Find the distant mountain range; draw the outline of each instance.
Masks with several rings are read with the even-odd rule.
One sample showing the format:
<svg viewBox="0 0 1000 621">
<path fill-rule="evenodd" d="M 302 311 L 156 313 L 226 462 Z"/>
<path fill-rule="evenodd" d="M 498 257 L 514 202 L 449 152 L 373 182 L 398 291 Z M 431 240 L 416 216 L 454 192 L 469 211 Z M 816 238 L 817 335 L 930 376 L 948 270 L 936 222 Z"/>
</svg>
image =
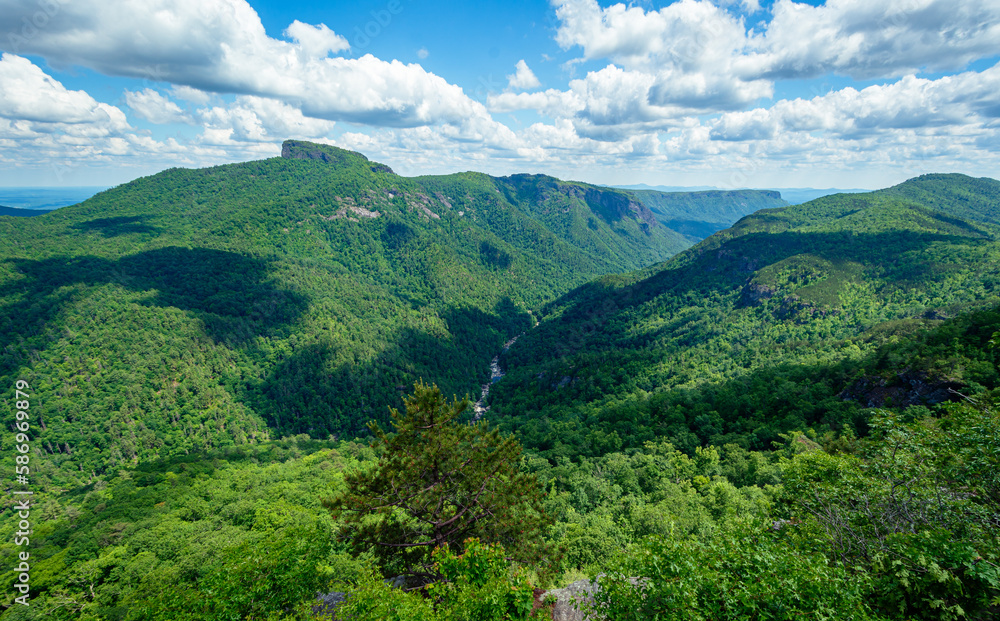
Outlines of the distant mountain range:
<svg viewBox="0 0 1000 621">
<path fill-rule="evenodd" d="M 28 217 L 40 215 L 48 212 L 50 210 L 23 208 L 12 208 L 4 206 L 0 206 L 0 216 Z"/>
<path fill-rule="evenodd" d="M 842 189 L 830 188 L 826 189 L 806 188 L 766 188 L 765 191 L 776 191 L 780 193 L 782 199 L 792 205 L 804 203 L 824 196 L 841 193 L 862 193 L 871 191 L 867 189 Z M 680 192 L 689 193 L 705 191 L 730 191 L 711 186 L 666 186 L 660 185 L 652 186 L 644 184 L 618 185 L 610 187 L 637 190 L 648 190 L 660 192 Z"/>
<path fill-rule="evenodd" d="M 738 190 L 732 191 L 714 190 L 691 192 L 673 192 L 667 193 L 651 190 L 632 190 L 632 194 L 651 211 L 663 225 L 682 234 L 694 243 L 730 226 L 742 218 L 763 209 L 786 207 L 789 203 L 782 199 L 778 192 L 766 190 Z"/>
<path fill-rule="evenodd" d="M 70 186 L 68 187 L 0 187 L 0 204 L 12 208 L 42 210 L 50 210 L 79 203 L 106 189 L 106 186 Z M 7 214 L 11 215 L 25 215 L 23 214 Z"/>
</svg>

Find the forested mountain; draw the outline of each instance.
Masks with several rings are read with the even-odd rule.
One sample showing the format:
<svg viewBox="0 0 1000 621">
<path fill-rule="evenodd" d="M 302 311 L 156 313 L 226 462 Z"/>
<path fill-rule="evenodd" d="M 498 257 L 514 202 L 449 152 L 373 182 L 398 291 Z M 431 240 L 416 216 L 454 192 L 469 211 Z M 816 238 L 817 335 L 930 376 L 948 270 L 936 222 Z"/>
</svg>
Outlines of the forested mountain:
<svg viewBox="0 0 1000 621">
<path fill-rule="evenodd" d="M 788 205 L 779 192 L 764 190 L 735 190 L 731 191 L 717 190 L 693 192 L 673 192 L 667 193 L 650 190 L 632 190 L 632 194 L 664 225 L 683 234 L 695 243 L 712 234 L 729 227 L 741 218 L 762 209 L 782 207 Z"/>
<path fill-rule="evenodd" d="M 612 186 L 623 189 L 653 191 L 672 194 L 686 194 L 701 195 L 707 191 L 720 192 L 724 195 L 729 194 L 738 195 L 742 194 L 755 201 L 754 194 L 758 192 L 779 192 L 781 200 L 792 205 L 799 204 L 830 195 L 844 193 L 866 193 L 871 190 L 852 188 L 828 188 L 824 189 L 812 188 L 799 188 L 775 187 L 757 190 L 744 189 L 740 190 L 722 190 L 718 187 L 704 186 L 652 186 L 644 184 L 624 185 Z"/>
<path fill-rule="evenodd" d="M 887 359 L 878 348 L 956 315 L 994 302 L 1000 293 L 999 181 L 954 175 L 927 175 L 879 192 L 828 196 L 802 205 L 758 212 L 657 267 L 621 276 L 609 276 L 579 288 L 544 308 L 541 324 L 518 341 L 500 360 L 508 375 L 491 392 L 492 416 L 546 456 L 599 454 L 663 437 L 689 453 L 700 445 L 735 443 L 751 449 L 767 449 L 780 433 L 812 427 L 818 430 L 864 432 L 868 409 L 881 406 L 918 407 L 954 398 L 948 388 L 978 389 L 996 384 L 996 367 L 976 358 L 946 358 L 927 365 L 911 365 L 905 357 Z M 975 338 L 984 343 L 990 335 L 985 329 Z"/>
<path fill-rule="evenodd" d="M 682 236 L 659 225 L 627 192 L 538 177 L 495 178 L 476 173 L 409 179 L 359 154 L 327 146 L 288 141 L 279 158 L 197 170 L 174 169 L 107 190 L 82 203 L 31 219 L 0 218 L 0 339 L 0 375 L 8 385 L 20 378 L 30 383 L 39 417 L 36 442 L 46 456 L 41 476 L 84 477 L 116 465 L 289 434 L 355 436 L 370 418 L 384 418 L 403 390 L 422 376 L 452 394 L 474 393 L 489 376 L 489 361 L 505 342 L 533 324 L 529 310 L 599 275 L 641 267 L 664 259 L 689 245 Z"/>
</svg>

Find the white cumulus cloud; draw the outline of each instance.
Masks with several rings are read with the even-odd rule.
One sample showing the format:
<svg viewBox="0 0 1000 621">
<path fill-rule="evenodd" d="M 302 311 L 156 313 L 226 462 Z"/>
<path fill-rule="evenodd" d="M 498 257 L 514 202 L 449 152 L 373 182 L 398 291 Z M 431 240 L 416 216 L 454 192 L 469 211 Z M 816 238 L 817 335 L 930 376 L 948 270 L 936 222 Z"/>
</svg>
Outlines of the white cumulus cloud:
<svg viewBox="0 0 1000 621">
<path fill-rule="evenodd" d="M 248 142 L 279 142 L 287 138 L 311 139 L 327 137 L 334 128 L 335 122 L 307 117 L 300 110 L 286 103 L 277 100 L 252 96 L 239 96 L 231 105 L 206 108 L 197 111 L 197 116 L 206 129 L 205 136 L 210 136 L 212 141 L 216 143 L 233 141 Z"/>
<path fill-rule="evenodd" d="M 656 11 L 616 4 L 602 9 L 595 0 L 558 0 L 556 13 L 561 22 L 555 40 L 565 49 L 581 46 L 584 60 L 609 59 L 625 71 L 645 74 L 655 79 L 644 96 L 652 105 L 712 111 L 737 109 L 762 97 L 769 97 L 774 90 L 771 82 L 739 70 L 751 43 L 742 20 L 708 1 L 681 0 Z"/>
<path fill-rule="evenodd" d="M 786 0 L 778 0 L 772 9 L 773 16 L 763 33 L 751 37 L 751 47 L 756 51 L 748 56 L 742 70 L 770 78 L 808 78 L 832 72 L 857 78 L 897 77 L 924 70 L 936 71 L 961 69 L 973 60 L 997 55 L 1000 50 L 1000 3 L 993 0 L 887 0 L 876 2 L 869 0 L 831 0 L 818 7 Z"/>
<path fill-rule="evenodd" d="M 98 102 L 85 92 L 68 90 L 25 58 L 5 53 L 0 58 L 0 117 L 42 124 L 75 125 L 100 127 L 109 132 L 127 130 L 128 125 L 124 114 L 116 107 Z"/>
<path fill-rule="evenodd" d="M 872 86 L 859 90 L 849 87 L 810 99 L 781 100 L 770 107 L 724 114 L 712 123 L 712 138 L 726 140 L 756 140 L 774 137 L 778 133 L 789 135 L 800 133 L 822 132 L 829 136 L 851 140 L 876 137 L 884 138 L 901 130 L 917 130 L 927 133 L 938 132 L 962 134 L 973 128 L 986 132 L 1000 116 L 1000 107 L 995 96 L 1000 90 L 1000 64 L 981 72 L 966 72 L 933 80 L 909 76 L 892 83 Z"/>
<path fill-rule="evenodd" d="M 289 25 L 284 34 L 298 43 L 304 54 L 308 57 L 325 57 L 329 54 L 347 50 L 351 47 L 346 38 L 336 34 L 324 24 L 317 26 L 307 24 L 296 20 Z"/>
<path fill-rule="evenodd" d="M 515 73 L 506 76 L 508 80 L 508 88 L 515 90 L 528 90 L 540 87 L 541 83 L 536 76 L 528 66 L 524 59 L 520 59 L 516 65 Z"/>
<path fill-rule="evenodd" d="M 176 98 L 199 105 L 206 105 L 211 99 L 211 94 L 205 92 L 194 88 L 182 85 L 173 85 L 170 89 L 172 95 Z"/>
<path fill-rule="evenodd" d="M 655 11 L 619 3 L 603 8 L 594 0 L 554 0 L 559 24 L 555 39 L 564 49 L 581 48 L 583 61 L 607 59 L 623 70 L 653 76 L 656 80 L 642 96 L 653 106 L 682 108 L 703 113 L 740 110 L 761 99 L 773 96 L 775 80 L 809 78 L 832 73 L 861 78 L 896 78 L 920 72 L 959 69 L 974 60 L 1000 55 L 1000 4 L 992 0 L 972 0 L 957 3 L 952 0 L 830 0 L 819 6 L 780 0 L 772 7 L 771 18 L 760 33 L 747 28 L 744 18 L 706 0 L 681 0 Z"/>
<path fill-rule="evenodd" d="M 177 104 L 153 89 L 147 88 L 139 92 L 125 91 L 125 98 L 127 106 L 140 117 L 155 124 L 183 123 L 192 124 L 194 120 L 180 108 Z"/>
<path fill-rule="evenodd" d="M 63 3 L 34 35 L 5 42 L 23 54 L 38 54 L 56 66 L 82 65 L 110 75 L 140 78 L 211 92 L 250 95 L 280 99 L 302 109 L 306 115 L 331 120 L 343 120 L 398 127 L 440 123 L 462 123 L 471 116 L 489 117 L 482 105 L 466 96 L 461 89 L 417 65 L 383 61 L 368 54 L 360 58 L 328 57 L 329 53 L 347 49 L 347 41 L 324 25 L 315 26 L 295 21 L 285 31 L 292 42 L 268 37 L 257 13 L 243 0 L 127 0 L 111 3 L 95 0 L 76 0 Z M 0 32 L 18 32 L 24 19 L 30 20 L 39 7 L 19 0 L 0 0 Z"/>
</svg>

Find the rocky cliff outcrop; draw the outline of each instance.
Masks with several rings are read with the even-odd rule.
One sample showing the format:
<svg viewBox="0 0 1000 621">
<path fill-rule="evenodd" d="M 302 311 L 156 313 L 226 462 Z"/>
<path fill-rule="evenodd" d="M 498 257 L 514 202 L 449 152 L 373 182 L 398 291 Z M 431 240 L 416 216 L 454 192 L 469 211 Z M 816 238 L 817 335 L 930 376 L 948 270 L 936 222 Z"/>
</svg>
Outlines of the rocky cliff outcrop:
<svg viewBox="0 0 1000 621">
<path fill-rule="evenodd" d="M 764 300 L 774 297 L 778 292 L 777 288 L 753 282 L 750 282 L 742 288 L 740 297 L 738 303 L 739 308 L 753 307 L 760 306 Z"/>
<path fill-rule="evenodd" d="M 874 408 L 887 407 L 903 408 L 914 405 L 930 405 L 959 399 L 957 391 L 965 386 L 962 383 L 942 378 L 933 378 L 924 373 L 911 371 L 906 371 L 890 378 L 876 377 L 865 377 L 856 381 L 841 393 L 841 398 L 859 402 L 865 406 Z"/>
<path fill-rule="evenodd" d="M 627 195 L 607 190 L 594 188 L 588 188 L 584 193 L 584 200 L 591 206 L 592 210 L 603 215 L 609 222 L 626 217 L 636 218 L 645 225 L 644 230 L 648 233 L 648 227 L 654 227 L 660 225 L 652 212 L 643 204 L 630 199 Z"/>
</svg>

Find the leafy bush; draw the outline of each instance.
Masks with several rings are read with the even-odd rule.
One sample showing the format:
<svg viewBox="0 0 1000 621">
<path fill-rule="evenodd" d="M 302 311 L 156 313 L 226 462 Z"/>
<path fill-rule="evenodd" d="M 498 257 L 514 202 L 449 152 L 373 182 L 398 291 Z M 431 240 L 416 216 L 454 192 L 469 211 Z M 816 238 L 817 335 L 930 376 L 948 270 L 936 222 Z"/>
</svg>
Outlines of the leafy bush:
<svg viewBox="0 0 1000 621">
<path fill-rule="evenodd" d="M 433 555 L 437 563 L 437 568 L 445 580 L 428 586 L 428 594 L 439 599 L 442 620 L 467 621 L 482 621 L 526 619 L 532 611 L 533 601 L 533 588 L 522 568 L 512 568 L 505 556 L 505 551 L 501 546 L 484 544 L 475 539 L 465 541 L 465 552 L 458 556 L 447 547 L 437 549 Z"/>
<path fill-rule="evenodd" d="M 899 415 L 883 412 L 875 417 L 871 426 L 875 437 L 862 456 L 832 456 L 816 451 L 796 456 L 785 468 L 784 494 L 794 517 L 803 519 L 798 544 L 825 553 L 834 561 L 858 571 L 872 575 L 872 606 L 886 614 L 930 621 L 968 618 L 992 609 L 1000 590 L 1000 548 L 997 533 L 1000 515 L 996 501 L 1000 421 L 994 409 L 964 405 L 951 407 L 951 415 L 941 420 L 929 418 L 905 424 Z"/>
<path fill-rule="evenodd" d="M 173 583 L 165 584 L 159 580 L 146 582 L 143 590 L 147 595 L 133 603 L 128 619 L 148 621 L 235 621 L 303 618 L 314 596 L 328 580 L 320 568 L 327 555 L 328 530 L 321 527 L 307 528 L 289 527 L 281 530 L 264 532 L 225 552 L 219 562 L 205 569 L 205 575 L 195 584 L 188 583 L 175 574 Z"/>
<path fill-rule="evenodd" d="M 592 607 L 595 612 L 617 621 L 658 619 L 663 621 L 782 620 L 815 619 L 860 620 L 876 618 L 864 602 L 869 587 L 863 578 L 852 577 L 847 571 L 830 564 L 822 554 L 795 549 L 782 535 L 763 526 L 744 523 L 705 541 L 688 538 L 650 537 L 621 559 L 609 573 L 599 578 L 600 587 Z"/>
<path fill-rule="evenodd" d="M 434 550 L 435 569 L 443 579 L 416 591 L 408 591 L 388 585 L 375 570 L 364 575 L 338 610 L 338 616 L 356 621 L 514 621 L 530 618 L 533 605 L 533 587 L 522 568 L 513 567 L 506 559 L 502 546 L 484 544 L 473 538 L 464 542 L 464 553 L 457 555 L 446 546 Z"/>
</svg>

